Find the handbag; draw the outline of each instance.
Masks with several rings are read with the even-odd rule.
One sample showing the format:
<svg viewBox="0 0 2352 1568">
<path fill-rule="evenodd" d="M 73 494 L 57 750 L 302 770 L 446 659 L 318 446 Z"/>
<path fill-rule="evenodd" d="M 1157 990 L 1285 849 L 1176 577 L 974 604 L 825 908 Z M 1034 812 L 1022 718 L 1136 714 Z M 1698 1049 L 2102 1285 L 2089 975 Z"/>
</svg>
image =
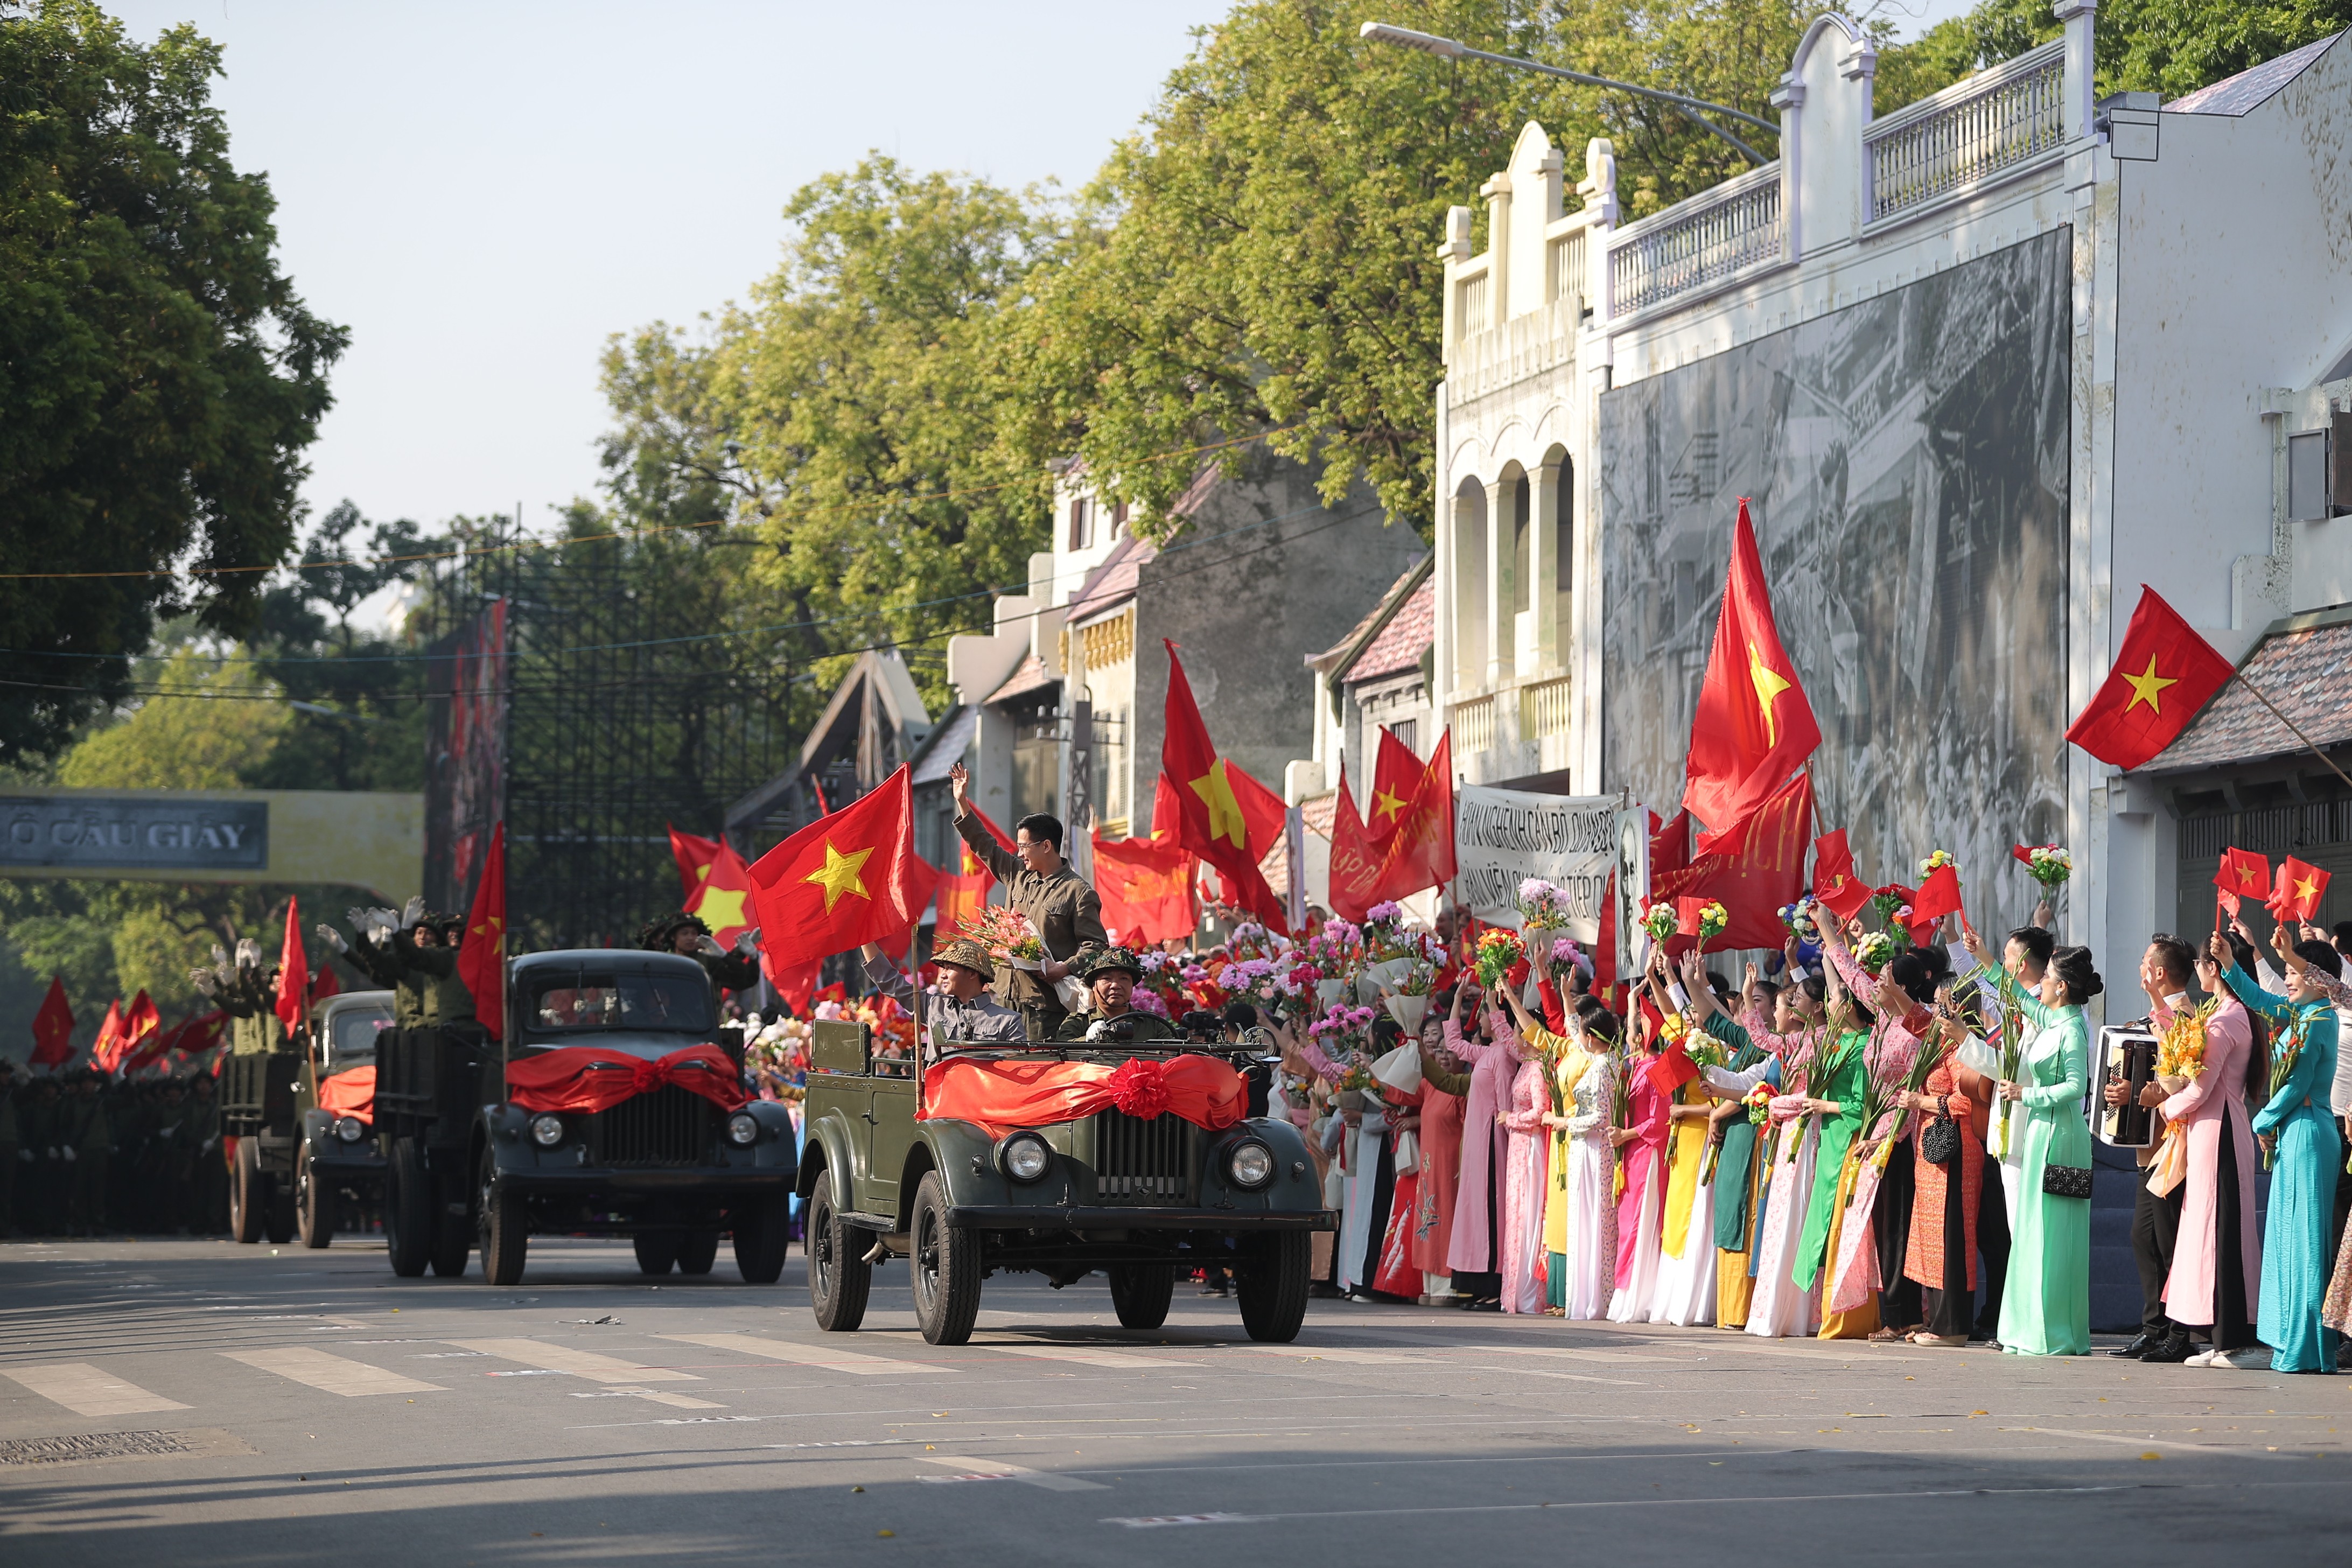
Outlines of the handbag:
<svg viewBox="0 0 2352 1568">
<path fill-rule="evenodd" d="M 2093 1192 L 2093 1167 L 2077 1167 L 2052 1163 L 2045 1164 L 2041 1188 L 2045 1195 L 2086 1200 L 2091 1198 Z"/>
<path fill-rule="evenodd" d="M 1940 1114 L 1922 1130 L 1919 1143 L 1919 1157 L 1931 1164 L 1947 1165 L 1960 1153 L 1960 1137 L 1957 1122 L 1948 1116 Z"/>
</svg>

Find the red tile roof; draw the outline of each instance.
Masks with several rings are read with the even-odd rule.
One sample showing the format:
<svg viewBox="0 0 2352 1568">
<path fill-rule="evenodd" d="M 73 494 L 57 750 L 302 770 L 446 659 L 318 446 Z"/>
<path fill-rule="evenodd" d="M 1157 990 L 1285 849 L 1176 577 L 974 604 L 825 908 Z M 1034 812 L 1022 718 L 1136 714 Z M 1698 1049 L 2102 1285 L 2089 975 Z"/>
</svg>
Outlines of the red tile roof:
<svg viewBox="0 0 2352 1568">
<path fill-rule="evenodd" d="M 2301 626 L 2265 638 L 2240 668 L 2242 679 L 2226 684 L 2177 741 L 2142 771 L 2168 772 L 2245 763 L 2306 750 L 2304 742 L 2246 688 L 2247 681 L 2257 687 L 2315 742 L 2325 749 L 2352 742 L 2352 616 L 2331 611 L 2323 624 Z"/>
<path fill-rule="evenodd" d="M 1140 565 L 1155 559 L 1159 552 L 1154 544 L 1131 535 L 1120 541 L 1102 563 L 1091 572 L 1067 605 L 1067 619 L 1074 625 L 1113 608 L 1137 593 Z"/>
<path fill-rule="evenodd" d="M 1356 683 L 1419 668 L 1423 654 L 1433 646 L 1434 634 L 1434 576 L 1423 580 L 1342 676 L 1344 682 Z"/>
<path fill-rule="evenodd" d="M 1058 684 L 1059 678 L 1050 672 L 1037 655 L 1032 652 L 1001 686 L 984 700 L 987 703 L 996 703 Z"/>
</svg>

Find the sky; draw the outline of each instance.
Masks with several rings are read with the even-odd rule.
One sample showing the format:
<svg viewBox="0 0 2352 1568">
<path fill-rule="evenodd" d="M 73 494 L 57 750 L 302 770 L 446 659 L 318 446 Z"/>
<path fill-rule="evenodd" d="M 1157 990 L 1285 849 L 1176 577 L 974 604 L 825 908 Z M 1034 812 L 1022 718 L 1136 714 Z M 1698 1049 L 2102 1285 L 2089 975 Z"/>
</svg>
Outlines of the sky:
<svg viewBox="0 0 2352 1568">
<path fill-rule="evenodd" d="M 1007 185 L 1085 183 L 1191 47 L 1191 30 L 1224 16 L 1231 0 L 888 0 L 888 4 L 730 4 L 709 0 L 354 4 L 337 0 L 114 0 L 108 6 L 142 40 L 184 21 L 224 47 L 226 78 L 215 85 L 237 168 L 268 172 L 277 197 L 280 262 L 313 310 L 352 330 L 352 348 L 331 374 L 335 402 L 310 452 L 305 498 L 314 516 L 349 498 L 371 519 L 408 518 L 429 526 L 457 513 L 520 512 L 527 527 L 547 528 L 555 509 L 598 488 L 594 442 L 606 425 L 596 360 L 609 336 L 658 320 L 687 324 L 747 294 L 779 262 L 784 201 L 803 184 L 879 149 L 917 168 L 963 170 Z M 1880 0 L 1887 14 L 1931 22 L 1966 9 L 1966 0 Z"/>
</svg>

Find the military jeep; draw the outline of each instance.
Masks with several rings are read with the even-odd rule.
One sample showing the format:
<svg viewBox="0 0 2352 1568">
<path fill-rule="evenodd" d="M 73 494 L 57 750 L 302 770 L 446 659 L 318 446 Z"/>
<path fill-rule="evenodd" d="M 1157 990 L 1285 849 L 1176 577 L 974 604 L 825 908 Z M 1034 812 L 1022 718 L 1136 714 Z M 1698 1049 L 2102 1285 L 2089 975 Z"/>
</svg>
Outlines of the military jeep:
<svg viewBox="0 0 2352 1568">
<path fill-rule="evenodd" d="M 1008 1130 L 1001 1138 L 965 1120 L 916 1118 L 919 1085 L 914 1059 L 877 1054 L 866 1025 L 820 1020 L 814 1026 L 798 1190 L 803 1199 L 811 1302 L 820 1328 L 846 1332 L 861 1326 L 876 1264 L 893 1256 L 909 1260 L 918 1321 L 929 1343 L 965 1343 L 973 1330 L 983 1280 L 997 1271 L 1037 1271 L 1057 1289 L 1103 1269 L 1121 1324 L 1149 1330 L 1165 1321 L 1178 1272 L 1203 1266 L 1234 1269 L 1244 1328 L 1254 1340 L 1289 1342 L 1300 1330 L 1307 1300 L 1312 1232 L 1337 1229 L 1338 1215 L 1324 1208 L 1313 1163 L 1297 1130 L 1286 1121 L 1256 1117 L 1212 1133 L 1171 1113 L 1142 1120 L 1113 1109 L 1077 1121 Z M 940 1046 L 941 1058 L 1094 1062 L 1114 1067 L 1134 1057 L 1162 1060 L 1203 1047 L 1172 1042 Z"/>
<path fill-rule="evenodd" d="M 394 1022 L 394 994 L 388 991 L 341 993 L 311 1005 L 305 1057 L 295 1094 L 299 1142 L 294 1152 L 292 1184 L 297 1228 L 305 1247 L 328 1247 L 342 1205 L 363 1210 L 380 1199 L 386 1165 L 372 1130 L 373 1114 L 333 1114 L 320 1106 L 320 1085 L 350 1072 L 376 1066 L 377 1040 Z"/>
</svg>

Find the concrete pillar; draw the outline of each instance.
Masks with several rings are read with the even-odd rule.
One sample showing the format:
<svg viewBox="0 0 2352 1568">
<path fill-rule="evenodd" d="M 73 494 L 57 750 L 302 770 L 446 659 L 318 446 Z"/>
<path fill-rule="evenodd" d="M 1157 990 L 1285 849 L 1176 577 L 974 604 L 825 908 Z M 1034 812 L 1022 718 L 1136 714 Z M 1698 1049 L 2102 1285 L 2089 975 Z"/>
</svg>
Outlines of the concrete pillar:
<svg viewBox="0 0 2352 1568">
<path fill-rule="evenodd" d="M 1563 607 L 1556 585 L 1562 571 L 1559 521 L 1564 498 L 1560 489 L 1563 458 L 1555 453 L 1530 474 L 1532 529 L 1530 605 L 1535 616 L 1537 668 L 1549 673 L 1562 667 Z"/>
<path fill-rule="evenodd" d="M 1497 479 L 1486 483 L 1486 592 L 1483 597 L 1485 625 L 1487 630 L 1483 681 L 1490 689 L 1511 678 L 1513 668 L 1513 632 L 1515 607 L 1515 552 L 1512 480 Z"/>
</svg>

